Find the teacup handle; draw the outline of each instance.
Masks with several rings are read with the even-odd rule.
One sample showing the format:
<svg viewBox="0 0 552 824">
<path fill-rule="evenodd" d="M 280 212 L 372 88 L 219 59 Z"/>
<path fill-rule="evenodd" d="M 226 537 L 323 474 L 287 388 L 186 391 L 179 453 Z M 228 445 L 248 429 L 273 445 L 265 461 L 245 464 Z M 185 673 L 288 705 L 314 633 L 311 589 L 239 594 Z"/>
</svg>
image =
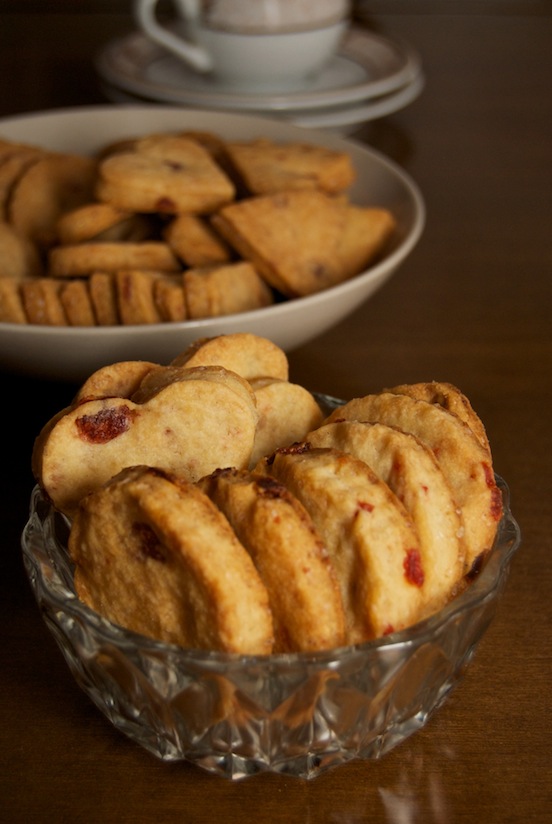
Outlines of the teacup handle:
<svg viewBox="0 0 552 824">
<path fill-rule="evenodd" d="M 134 7 L 134 14 L 138 24 L 149 38 L 192 66 L 196 71 L 207 72 L 213 70 L 213 60 L 206 50 L 201 47 L 173 34 L 170 30 L 158 23 L 155 13 L 158 0 L 135 0 Z M 176 4 L 185 20 L 193 23 L 197 21 L 199 14 L 200 0 L 176 0 Z"/>
</svg>

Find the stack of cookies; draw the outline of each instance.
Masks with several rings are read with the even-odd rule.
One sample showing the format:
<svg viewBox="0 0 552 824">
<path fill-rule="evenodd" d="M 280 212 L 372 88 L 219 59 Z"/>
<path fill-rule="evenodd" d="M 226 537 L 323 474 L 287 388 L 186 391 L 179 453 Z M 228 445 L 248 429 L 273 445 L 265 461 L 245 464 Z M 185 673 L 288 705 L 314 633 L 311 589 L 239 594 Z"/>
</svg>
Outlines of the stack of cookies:
<svg viewBox="0 0 552 824">
<path fill-rule="evenodd" d="M 396 230 L 396 220 L 389 210 L 377 205 L 363 207 L 352 204 L 346 194 L 356 175 L 348 154 L 312 144 L 298 143 L 278 144 L 263 138 L 234 143 L 212 134 L 188 132 L 175 134 L 153 134 L 104 146 L 94 158 L 53 152 L 0 139 L 0 322 L 85 326 L 105 326 L 191 320 L 243 312 L 324 290 L 360 273 L 384 253 Z"/>
<path fill-rule="evenodd" d="M 349 401 L 326 415 L 313 394 L 289 380 L 287 356 L 270 341 L 248 333 L 199 340 L 167 366 L 135 361 L 112 364 L 91 375 L 71 403 L 44 426 L 35 443 L 32 469 L 46 497 L 71 520 L 69 550 L 75 564 L 75 588 L 82 601 L 115 623 L 171 644 L 246 654 L 321 650 L 366 641 L 406 628 L 439 610 L 466 587 L 491 550 L 502 514 L 501 495 L 494 478 L 491 452 L 483 425 L 465 396 L 453 385 L 435 382 L 400 386 Z"/>
</svg>

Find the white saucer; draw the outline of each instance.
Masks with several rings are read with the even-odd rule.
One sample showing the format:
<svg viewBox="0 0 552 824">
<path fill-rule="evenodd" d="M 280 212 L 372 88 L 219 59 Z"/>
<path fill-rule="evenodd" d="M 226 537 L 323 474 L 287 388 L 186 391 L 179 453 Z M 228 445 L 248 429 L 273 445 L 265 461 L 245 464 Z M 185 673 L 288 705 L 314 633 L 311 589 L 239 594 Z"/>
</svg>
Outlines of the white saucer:
<svg viewBox="0 0 552 824">
<path fill-rule="evenodd" d="M 331 107 L 316 109 L 269 112 L 266 116 L 280 120 L 285 120 L 293 124 L 304 128 L 323 129 L 345 136 L 354 132 L 359 125 L 388 115 L 403 108 L 413 102 L 423 90 L 425 78 L 422 72 L 415 79 L 396 92 L 372 99 L 360 104 Z M 110 85 L 104 85 L 103 89 L 107 99 L 114 103 L 135 105 L 141 102 L 156 102 L 137 97 Z"/>
<path fill-rule="evenodd" d="M 369 100 L 365 104 L 357 106 L 328 107 L 320 110 L 293 113 L 287 118 L 296 125 L 306 128 L 328 129 L 345 134 L 349 132 L 351 127 L 355 127 L 362 123 L 382 118 L 405 107 L 411 103 L 419 96 L 425 85 L 425 76 L 421 73 L 404 87 L 393 93 Z"/>
<path fill-rule="evenodd" d="M 408 46 L 364 30 L 353 28 L 348 33 L 339 53 L 319 76 L 301 90 L 275 94 L 263 92 L 239 93 L 225 88 L 208 77 L 197 73 L 137 32 L 108 44 L 95 60 L 96 68 L 101 77 L 110 84 L 131 94 L 160 102 L 207 108 L 246 110 L 260 112 L 303 110 L 350 104 L 392 93 L 413 82 L 420 73 L 420 60 L 416 52 Z"/>
</svg>

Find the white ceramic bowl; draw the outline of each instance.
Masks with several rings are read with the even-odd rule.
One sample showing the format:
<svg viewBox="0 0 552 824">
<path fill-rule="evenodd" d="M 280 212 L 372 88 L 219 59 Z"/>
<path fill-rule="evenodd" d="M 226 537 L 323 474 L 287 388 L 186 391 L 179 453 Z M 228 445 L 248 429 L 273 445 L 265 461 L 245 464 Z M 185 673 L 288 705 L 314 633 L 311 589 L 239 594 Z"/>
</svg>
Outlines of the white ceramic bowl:
<svg viewBox="0 0 552 824">
<path fill-rule="evenodd" d="M 401 168 L 377 152 L 354 142 L 313 130 L 308 130 L 273 119 L 254 116 L 156 106 L 118 106 L 112 105 L 36 113 L 0 121 L 0 137 L 39 145 L 46 148 L 88 154 L 115 139 L 166 130 L 196 130 L 212 132 L 229 139 L 250 139 L 263 136 L 276 141 L 298 141 L 309 142 L 349 152 L 357 173 L 357 179 L 350 191 L 351 201 L 360 204 L 372 204 L 390 208 L 398 220 L 396 239 L 384 258 L 351 280 L 314 295 L 284 302 L 255 311 L 202 320 L 134 326 L 95 327 L 59 327 L 0 323 L 0 368 L 43 378 L 80 382 L 100 366 L 121 360 L 138 359 L 167 363 L 199 337 L 240 332 L 252 332 L 268 338 L 287 351 L 306 343 L 341 321 L 379 289 L 411 252 L 422 234 L 425 220 L 424 201 L 417 186 Z"/>
</svg>

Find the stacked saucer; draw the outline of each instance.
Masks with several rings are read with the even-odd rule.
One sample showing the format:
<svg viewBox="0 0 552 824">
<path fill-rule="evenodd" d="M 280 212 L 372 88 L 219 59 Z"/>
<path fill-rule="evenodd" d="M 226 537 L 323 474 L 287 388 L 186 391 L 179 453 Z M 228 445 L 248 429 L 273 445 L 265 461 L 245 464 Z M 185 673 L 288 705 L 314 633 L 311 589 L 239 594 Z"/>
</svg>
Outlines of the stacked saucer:
<svg viewBox="0 0 552 824">
<path fill-rule="evenodd" d="M 116 103 L 146 101 L 205 109 L 253 113 L 285 119 L 303 127 L 327 129 L 345 134 L 350 133 L 364 123 L 390 114 L 413 102 L 423 89 L 424 79 L 419 56 L 409 45 L 397 42 L 364 29 L 353 27 L 348 32 L 338 53 L 318 76 L 300 89 L 283 93 L 268 93 L 264 91 L 237 92 L 224 87 L 209 76 L 198 74 L 137 31 L 108 44 L 96 58 L 96 69 L 103 81 L 105 94 Z"/>
</svg>

